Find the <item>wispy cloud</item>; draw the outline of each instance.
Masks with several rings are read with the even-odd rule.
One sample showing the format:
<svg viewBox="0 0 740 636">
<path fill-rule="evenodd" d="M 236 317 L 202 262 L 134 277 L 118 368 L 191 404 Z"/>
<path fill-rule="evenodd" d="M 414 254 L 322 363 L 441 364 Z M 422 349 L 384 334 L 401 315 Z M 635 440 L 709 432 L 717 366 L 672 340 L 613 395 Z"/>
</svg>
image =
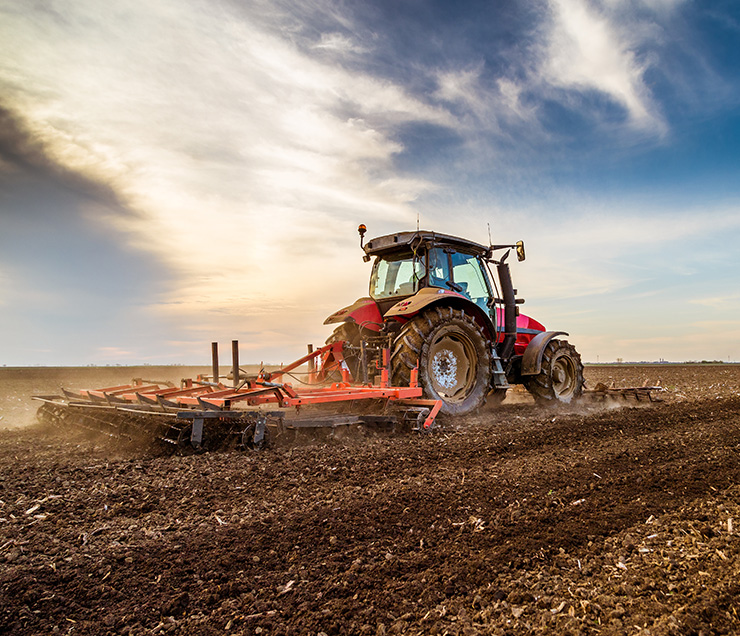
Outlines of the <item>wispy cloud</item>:
<svg viewBox="0 0 740 636">
<path fill-rule="evenodd" d="M 633 19 L 635 8 L 632 2 L 612 0 L 600 4 L 579 0 L 550 0 L 552 21 L 547 39 L 546 56 L 540 70 L 542 82 L 568 91 L 581 93 L 591 91 L 602 94 L 624 109 L 629 125 L 660 136 L 666 132 L 667 126 L 645 81 L 645 74 L 650 60 L 638 54 L 645 43 L 644 39 L 655 35 L 641 23 L 636 25 Z M 666 11 L 678 3 L 666 1 L 653 3 Z"/>
<path fill-rule="evenodd" d="M 67 174 L 81 175 L 86 183 L 103 183 L 131 212 L 110 219 L 134 246 L 154 253 L 180 278 L 171 296 L 179 302 L 162 306 L 191 315 L 201 310 L 204 298 L 210 311 L 243 315 L 244 306 L 283 304 L 287 287 L 307 304 L 317 286 L 335 284 L 347 274 L 324 269 L 321 258 L 329 250 L 351 248 L 333 246 L 337 232 L 351 237 L 351 227 L 366 217 L 413 223 L 412 201 L 434 186 L 422 178 L 400 176 L 394 169 L 394 157 L 404 149 L 394 134 L 404 122 L 425 122 L 442 127 L 453 124 L 449 112 L 413 97 L 400 85 L 346 69 L 329 59 L 308 56 L 281 35 L 279 24 L 258 28 L 224 9 L 207 8 L 196 2 L 160 3 L 144 11 L 136 1 L 103 9 L 96 2 L 82 2 L 66 9 L 64 19 L 52 11 L 38 11 L 32 19 L 6 10 L 0 74 L 6 108 L 18 119 L 48 164 Z M 319 45 L 340 56 L 353 47 L 349 39 L 329 33 Z"/>
<path fill-rule="evenodd" d="M 477 63 L 431 70 L 437 87 L 432 97 L 458 115 L 456 129 L 463 137 L 476 139 L 483 133 L 494 143 L 516 141 L 523 148 L 530 144 L 541 147 L 561 143 L 564 137 L 556 122 L 550 121 L 547 105 L 556 103 L 574 116 L 602 134 L 623 135 L 630 132 L 633 141 L 642 141 L 646 137 L 660 141 L 669 131 L 669 124 L 647 78 L 647 73 L 662 63 L 659 53 L 661 26 L 684 0 L 605 0 L 594 2 L 583 0 L 547 0 L 546 9 L 538 14 L 539 22 L 523 39 L 512 61 L 494 67 L 485 62 L 482 53 Z"/>
<path fill-rule="evenodd" d="M 340 52 L 341 53 L 354 53 L 354 54 L 366 52 L 366 48 L 360 45 L 351 38 L 344 34 L 335 32 L 321 34 L 320 41 L 313 45 L 313 49 L 322 49 Z"/>
<path fill-rule="evenodd" d="M 111 4 L 55 1 L 0 7 L 0 177 L 19 191 L 17 175 L 31 174 L 30 184 L 49 181 L 78 195 L 82 202 L 65 201 L 65 216 L 76 210 L 78 223 L 52 226 L 77 237 L 91 218 L 128 247 L 108 262 L 137 264 L 136 277 L 160 280 L 157 302 L 141 301 L 176 328 L 170 338 L 182 343 L 227 334 L 258 334 L 265 347 L 294 349 L 306 339 L 320 341 L 322 315 L 366 292 L 367 266 L 359 260 L 354 227 L 363 220 L 375 234 L 414 226 L 418 209 L 426 226 L 480 239 L 495 206 L 499 236 L 521 236 L 535 247 L 521 286 L 546 301 L 588 294 L 604 297 L 650 277 L 624 257 L 706 234 L 708 226 L 736 233 L 735 212 L 716 208 L 642 217 L 627 205 L 613 204 L 593 214 L 582 198 L 572 206 L 553 205 L 553 198 L 569 196 L 534 170 L 517 170 L 523 163 L 550 167 L 578 159 L 562 150 L 571 141 L 596 155 L 603 139 L 626 144 L 669 140 L 672 121 L 650 79 L 666 70 L 661 41 L 684 0 L 549 0 L 516 4 L 498 25 L 498 6 L 485 13 L 492 23 L 471 23 L 470 7 L 461 7 L 461 26 L 448 26 L 448 8 L 427 23 L 414 15 L 398 28 L 385 12 L 402 10 L 368 3 L 268 0 L 212 4 L 201 0 L 124 0 Z M 56 219 L 61 212 L 55 202 L 42 209 L 39 195 L 31 205 L 6 205 L 2 213 L 22 215 L 32 209 Z M 505 188 L 522 191 L 522 200 L 540 200 L 526 209 L 502 203 Z M 102 246 L 91 257 L 70 240 L 78 254 L 78 270 L 101 256 Z M 122 280 L 107 271 L 106 282 Z"/>
</svg>

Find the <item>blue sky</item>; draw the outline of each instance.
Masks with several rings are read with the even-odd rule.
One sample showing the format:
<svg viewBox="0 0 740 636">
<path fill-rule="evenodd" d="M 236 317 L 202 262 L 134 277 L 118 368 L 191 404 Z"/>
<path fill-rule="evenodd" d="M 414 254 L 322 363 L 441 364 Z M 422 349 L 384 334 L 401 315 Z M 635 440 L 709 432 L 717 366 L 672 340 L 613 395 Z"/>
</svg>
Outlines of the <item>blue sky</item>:
<svg viewBox="0 0 740 636">
<path fill-rule="evenodd" d="M 323 317 L 367 292 L 368 266 L 362 262 L 354 228 L 363 221 L 374 235 L 422 226 L 486 242 L 489 223 L 495 242 L 525 241 L 529 258 L 512 272 L 526 311 L 552 329 L 566 330 L 586 361 L 740 359 L 740 45 L 740 4 L 731 1 L 643 0 L 563 0 L 464 2 L 405 0 L 335 2 L 122 0 L 109 6 L 93 1 L 29 3 L 0 0 L 0 365 L 208 363 L 210 341 L 240 340 L 245 361 L 290 361 L 327 337 Z"/>
</svg>

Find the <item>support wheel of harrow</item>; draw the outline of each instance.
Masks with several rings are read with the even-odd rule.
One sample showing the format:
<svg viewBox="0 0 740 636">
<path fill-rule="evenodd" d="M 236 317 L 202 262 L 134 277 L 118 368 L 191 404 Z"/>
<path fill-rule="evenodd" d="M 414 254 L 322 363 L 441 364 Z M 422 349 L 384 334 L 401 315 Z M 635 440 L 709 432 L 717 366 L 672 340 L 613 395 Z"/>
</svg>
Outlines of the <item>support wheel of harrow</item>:
<svg viewBox="0 0 740 636">
<path fill-rule="evenodd" d="M 532 394 L 537 402 L 543 404 L 569 403 L 577 399 L 582 395 L 584 383 L 582 361 L 574 346 L 565 341 L 555 339 L 550 341 L 544 351 L 541 366 L 541 372 L 535 376 L 531 376 L 525 380 L 527 390 Z"/>
<path fill-rule="evenodd" d="M 395 341 L 391 357 L 392 377 L 394 386 L 409 386 L 411 370 L 418 365 L 419 371 L 419 382 L 427 398 L 442 400 L 441 414 L 461 415 L 474 411 L 484 403 L 491 381 L 491 357 L 488 342 L 479 325 L 463 311 L 449 307 L 435 307 L 420 314 L 405 324 Z"/>
<path fill-rule="evenodd" d="M 247 450 L 258 451 L 266 448 L 269 443 L 269 434 L 266 426 L 266 422 L 264 418 L 260 418 L 255 421 L 249 422 L 241 432 L 240 437 L 241 447 Z"/>
<path fill-rule="evenodd" d="M 422 434 L 431 434 L 434 430 L 434 424 L 428 428 L 424 428 L 424 424 L 430 413 L 430 408 L 420 408 L 418 409 L 409 409 L 405 414 L 404 421 L 408 428 L 415 432 Z"/>
<path fill-rule="evenodd" d="M 203 434 L 200 445 L 194 444 L 192 441 L 192 424 L 190 422 L 180 430 L 176 441 L 178 453 L 182 455 L 191 455 L 205 452 L 205 434 Z"/>
<path fill-rule="evenodd" d="M 49 403 L 44 403 L 37 409 L 36 416 L 38 422 L 47 427 L 58 427 L 62 426 L 64 409 L 53 405 Z"/>
</svg>

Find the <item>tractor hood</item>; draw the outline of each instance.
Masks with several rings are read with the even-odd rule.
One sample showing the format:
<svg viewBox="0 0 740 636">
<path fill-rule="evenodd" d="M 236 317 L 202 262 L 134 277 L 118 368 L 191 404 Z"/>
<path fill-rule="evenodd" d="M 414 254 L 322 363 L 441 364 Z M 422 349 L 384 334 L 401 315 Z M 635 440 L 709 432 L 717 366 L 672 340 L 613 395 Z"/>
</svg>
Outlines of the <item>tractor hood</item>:
<svg viewBox="0 0 740 636">
<path fill-rule="evenodd" d="M 324 322 L 324 324 L 329 324 L 345 322 L 356 322 L 359 326 L 378 332 L 383 321 L 383 317 L 375 301 L 369 297 L 363 297 L 354 302 L 352 305 L 345 307 L 333 313 Z"/>
</svg>

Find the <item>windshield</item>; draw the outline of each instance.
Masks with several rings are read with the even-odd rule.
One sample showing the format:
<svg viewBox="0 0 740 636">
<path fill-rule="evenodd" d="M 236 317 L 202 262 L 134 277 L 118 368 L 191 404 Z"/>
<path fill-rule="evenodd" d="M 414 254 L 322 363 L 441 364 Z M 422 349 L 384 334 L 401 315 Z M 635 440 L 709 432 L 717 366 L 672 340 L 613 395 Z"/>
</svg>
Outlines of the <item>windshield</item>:
<svg viewBox="0 0 740 636">
<path fill-rule="evenodd" d="M 372 298 L 377 299 L 406 295 L 410 295 L 418 291 L 420 284 L 420 280 L 425 276 L 425 257 L 408 254 L 392 257 L 376 258 L 370 282 L 370 294 Z"/>
</svg>

